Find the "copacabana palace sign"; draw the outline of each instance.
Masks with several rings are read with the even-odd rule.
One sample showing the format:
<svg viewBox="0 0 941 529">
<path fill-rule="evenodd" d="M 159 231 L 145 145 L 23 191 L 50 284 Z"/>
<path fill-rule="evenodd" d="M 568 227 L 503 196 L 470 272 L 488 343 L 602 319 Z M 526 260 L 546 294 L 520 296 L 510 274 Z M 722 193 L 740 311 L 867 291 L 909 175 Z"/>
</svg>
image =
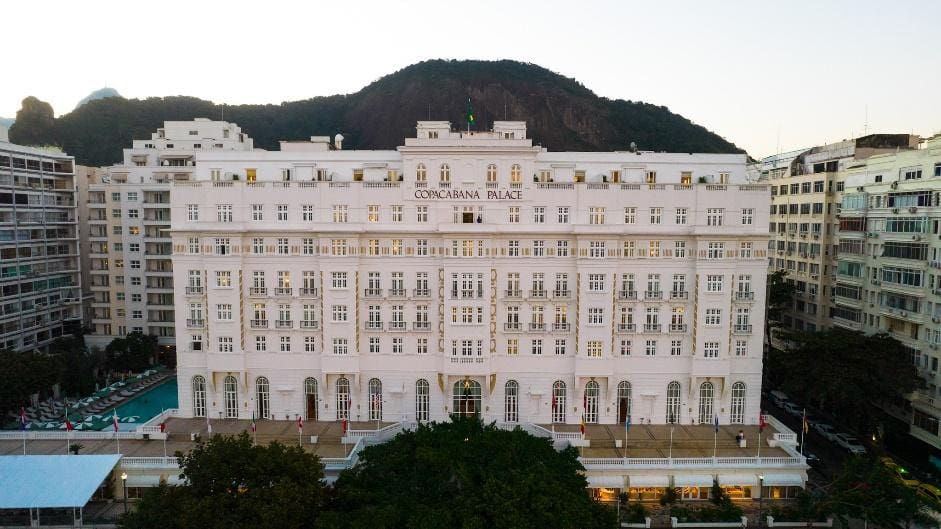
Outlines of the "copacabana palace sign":
<svg viewBox="0 0 941 529">
<path fill-rule="evenodd" d="M 416 189 L 414 195 L 416 199 L 433 200 L 522 200 L 522 190 L 508 190 L 504 189 L 486 190 L 484 195 L 477 189 Z"/>
</svg>

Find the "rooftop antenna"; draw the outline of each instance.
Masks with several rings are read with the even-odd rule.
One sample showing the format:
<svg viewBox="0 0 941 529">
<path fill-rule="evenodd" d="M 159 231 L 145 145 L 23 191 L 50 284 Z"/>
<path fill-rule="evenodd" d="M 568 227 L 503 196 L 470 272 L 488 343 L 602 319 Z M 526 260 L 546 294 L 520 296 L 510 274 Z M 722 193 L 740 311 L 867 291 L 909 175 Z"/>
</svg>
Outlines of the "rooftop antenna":
<svg viewBox="0 0 941 529">
<path fill-rule="evenodd" d="M 863 136 L 868 135 L 868 103 L 864 108 L 864 131 Z"/>
</svg>

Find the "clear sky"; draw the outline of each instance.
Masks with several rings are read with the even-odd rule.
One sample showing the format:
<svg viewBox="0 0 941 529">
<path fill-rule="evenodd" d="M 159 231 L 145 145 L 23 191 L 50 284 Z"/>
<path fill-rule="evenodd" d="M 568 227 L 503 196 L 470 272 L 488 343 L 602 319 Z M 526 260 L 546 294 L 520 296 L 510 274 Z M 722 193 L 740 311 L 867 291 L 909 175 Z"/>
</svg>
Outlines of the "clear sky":
<svg viewBox="0 0 941 529">
<path fill-rule="evenodd" d="M 383 2 L 333 1 L 100 1 L 95 2 L 16 0 L 1 3 L 3 74 L 0 78 L 0 116 L 13 117 L 23 97 L 31 94 L 51 103 L 57 114 L 69 112 L 81 98 L 99 87 L 112 86 L 126 97 L 189 95 L 226 103 L 272 103 L 354 91 L 377 78 L 418 61 L 434 58 L 513 59 L 535 63 L 577 80 L 600 95 L 664 105 L 759 156 L 851 137 L 867 131 L 931 134 L 941 131 L 941 46 L 938 42 L 941 2 L 847 0 L 594 2 L 445 1 Z"/>
</svg>

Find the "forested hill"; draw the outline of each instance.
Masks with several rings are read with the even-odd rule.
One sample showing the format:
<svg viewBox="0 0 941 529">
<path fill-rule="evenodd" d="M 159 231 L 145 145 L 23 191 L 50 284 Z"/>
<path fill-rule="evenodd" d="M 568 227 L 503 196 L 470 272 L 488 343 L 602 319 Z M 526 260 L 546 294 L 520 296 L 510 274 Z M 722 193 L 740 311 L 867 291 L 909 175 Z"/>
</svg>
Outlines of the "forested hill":
<svg viewBox="0 0 941 529">
<path fill-rule="evenodd" d="M 479 130 L 488 129 L 494 120 L 523 120 L 528 123 L 529 137 L 549 150 L 596 151 L 627 150 L 632 142 L 641 150 L 721 153 L 744 152 L 732 143 L 660 105 L 601 98 L 575 80 L 567 78 L 536 65 L 510 61 L 456 61 L 434 60 L 412 65 L 380 79 L 352 94 L 320 97 L 277 104 L 224 106 L 224 119 L 236 123 L 255 140 L 255 147 L 277 149 L 278 141 L 304 139 L 314 135 L 332 135 L 341 131 L 345 138 L 344 148 L 365 149 L 390 149 L 402 144 L 403 138 L 414 135 L 416 121 L 425 119 L 448 120 L 463 129 L 467 98 L 471 98 Z M 198 117 L 221 119 L 223 106 L 192 97 L 178 96 L 140 100 L 111 97 L 91 101 L 56 119 L 49 105 L 32 97 L 26 99 L 9 134 L 12 143 L 58 145 L 84 165 L 108 165 L 121 160 L 122 148 L 130 147 L 132 139 L 146 139 L 167 120 L 188 120 Z"/>
</svg>

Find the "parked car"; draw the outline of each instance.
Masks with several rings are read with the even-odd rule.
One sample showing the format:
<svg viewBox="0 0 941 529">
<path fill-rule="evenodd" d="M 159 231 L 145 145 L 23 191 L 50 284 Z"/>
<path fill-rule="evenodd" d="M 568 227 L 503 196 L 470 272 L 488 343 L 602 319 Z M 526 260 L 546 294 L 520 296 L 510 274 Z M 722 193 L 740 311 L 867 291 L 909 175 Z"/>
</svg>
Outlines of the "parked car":
<svg viewBox="0 0 941 529">
<path fill-rule="evenodd" d="M 790 401 L 787 395 L 780 391 L 774 390 L 770 392 L 770 397 L 773 404 L 781 409 L 783 407 L 784 403 Z"/>
<path fill-rule="evenodd" d="M 789 401 L 784 403 L 782 409 L 787 413 L 793 416 L 798 417 L 802 417 L 803 413 L 803 408 L 799 404 Z"/>
<path fill-rule="evenodd" d="M 920 485 L 920 481 L 914 478 L 908 470 L 901 466 L 890 457 L 882 457 L 880 460 L 884 466 L 891 470 L 902 483 L 909 487 L 916 487 Z"/>
<path fill-rule="evenodd" d="M 835 429 L 830 425 L 826 423 L 821 422 L 814 425 L 813 427 L 816 432 L 829 441 L 833 442 L 837 433 Z"/>
<path fill-rule="evenodd" d="M 935 510 L 941 510 L 941 489 L 930 484 L 926 483 L 919 483 L 915 488 L 915 492 L 927 499 L 931 507 Z"/>
<path fill-rule="evenodd" d="M 839 433 L 834 436 L 834 441 L 840 446 L 855 455 L 861 455 L 866 453 L 866 449 L 855 437 L 845 433 Z"/>
<path fill-rule="evenodd" d="M 812 467 L 816 468 L 822 466 L 822 460 L 814 454 L 810 452 L 804 451 L 802 455 L 806 458 L 806 462 Z M 797 446 L 798 451 L 800 451 L 800 445 Z"/>
</svg>

